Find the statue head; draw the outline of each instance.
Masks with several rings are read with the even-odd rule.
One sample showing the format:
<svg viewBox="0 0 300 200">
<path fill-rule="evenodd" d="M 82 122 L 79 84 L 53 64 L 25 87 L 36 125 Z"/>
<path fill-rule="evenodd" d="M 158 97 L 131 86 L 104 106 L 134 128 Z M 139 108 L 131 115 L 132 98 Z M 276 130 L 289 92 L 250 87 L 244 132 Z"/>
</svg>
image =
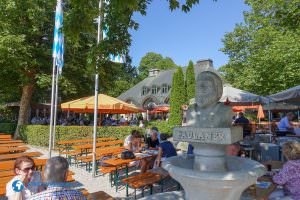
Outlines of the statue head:
<svg viewBox="0 0 300 200">
<path fill-rule="evenodd" d="M 217 103 L 221 97 L 223 92 L 222 81 L 220 77 L 215 73 L 210 71 L 205 71 L 199 74 L 198 74 L 196 82 L 196 102 L 199 107 L 202 108 L 206 107 L 213 104 Z"/>
</svg>

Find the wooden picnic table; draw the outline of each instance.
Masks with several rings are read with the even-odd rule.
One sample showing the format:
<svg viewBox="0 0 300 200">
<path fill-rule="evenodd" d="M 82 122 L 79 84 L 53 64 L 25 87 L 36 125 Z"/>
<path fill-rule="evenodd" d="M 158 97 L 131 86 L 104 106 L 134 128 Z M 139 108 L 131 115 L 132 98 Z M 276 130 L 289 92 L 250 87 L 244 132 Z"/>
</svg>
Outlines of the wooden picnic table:
<svg viewBox="0 0 300 200">
<path fill-rule="evenodd" d="M 103 147 L 112 145 L 116 145 L 123 144 L 124 141 L 122 140 L 115 140 L 117 141 L 102 142 L 96 143 L 96 147 Z M 88 151 L 86 150 L 91 149 L 93 148 L 93 144 L 86 144 L 82 145 L 79 145 L 71 146 L 75 149 L 85 150 Z"/>
<path fill-rule="evenodd" d="M 1 161 L 0 164 L 0 171 L 14 170 L 12 169 L 14 169 L 14 165 L 15 161 L 13 160 L 9 161 Z M 39 168 L 43 168 L 41 167 L 45 166 L 47 159 L 34 159 L 36 158 L 33 159 L 36 167 Z"/>
<path fill-rule="evenodd" d="M 0 161 L 7 160 L 12 160 L 23 156 L 27 156 L 34 157 L 40 156 L 43 154 L 39 152 L 25 152 L 27 153 L 23 153 L 9 154 L 4 154 L 0 155 Z"/>
<path fill-rule="evenodd" d="M 75 143 L 86 143 L 93 142 L 93 139 L 75 139 L 77 140 L 73 140 L 61 141 L 57 142 L 57 144 L 62 145 L 69 145 L 69 144 L 71 145 Z M 116 140 L 116 138 L 97 138 L 97 141 L 109 141 Z"/>
<path fill-rule="evenodd" d="M 117 174 L 117 172 L 118 168 L 122 168 L 122 166 L 126 166 L 125 167 L 126 178 L 128 178 L 128 166 L 131 162 L 140 160 L 151 157 L 155 156 L 156 155 L 145 154 L 145 156 L 140 156 L 143 154 L 139 154 L 141 155 L 137 156 L 133 159 L 129 159 L 113 158 L 102 161 L 105 163 L 113 166 L 116 167 L 115 173 Z M 115 180 L 116 190 L 117 193 L 118 184 L 118 180 Z M 128 196 L 128 184 L 126 184 L 126 196 Z"/>
<path fill-rule="evenodd" d="M 0 144 L 0 148 L 13 147 L 23 146 L 27 144 L 21 143 L 10 143 L 8 144 Z"/>
<path fill-rule="evenodd" d="M 9 147 L 7 148 L 1 148 L 0 150 L 0 154 L 13 153 L 19 152 L 23 152 L 29 149 L 28 147 Z"/>
<path fill-rule="evenodd" d="M 275 190 L 276 190 L 277 186 L 272 180 L 272 177 L 267 175 L 265 175 L 263 176 L 258 178 L 258 181 L 263 182 L 269 182 L 270 184 L 271 185 L 267 188 L 261 188 L 256 186 L 256 185 L 250 187 L 245 191 L 247 192 L 254 198 L 257 200 L 267 200 L 270 194 Z M 265 165 L 266 165 L 270 164 L 272 167 L 272 169 L 281 169 L 283 166 L 283 162 L 279 161 L 274 161 L 270 160 L 272 161 L 266 161 L 262 163 Z"/>
<path fill-rule="evenodd" d="M 0 176 L 0 178 L 6 177 L 10 177 L 15 176 L 15 174 L 14 170 L 10 170 L 8 171 L 1 171 Z M 68 173 L 68 177 L 70 175 L 74 175 L 75 173 L 69 170 Z M 43 175 L 44 169 L 44 167 L 41 172 Z"/>
<path fill-rule="evenodd" d="M 0 144 L 4 144 L 15 143 L 23 143 L 23 141 L 21 140 L 7 140 L 3 141 L 0 141 Z"/>
</svg>

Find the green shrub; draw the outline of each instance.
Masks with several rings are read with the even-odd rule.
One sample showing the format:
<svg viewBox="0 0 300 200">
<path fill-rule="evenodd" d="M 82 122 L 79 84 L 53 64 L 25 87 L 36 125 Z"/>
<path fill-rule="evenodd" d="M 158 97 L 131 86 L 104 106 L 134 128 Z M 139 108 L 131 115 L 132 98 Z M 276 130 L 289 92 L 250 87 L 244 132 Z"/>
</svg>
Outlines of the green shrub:
<svg viewBox="0 0 300 200">
<path fill-rule="evenodd" d="M 19 129 L 21 139 L 27 143 L 32 145 L 43 146 L 48 146 L 49 140 L 49 126 L 39 125 L 22 125 Z M 85 138 L 92 138 L 93 132 L 93 127 L 89 126 L 56 126 L 56 141 L 59 141 Z M 138 127 L 134 126 L 108 126 L 104 127 L 97 127 L 97 137 L 115 137 L 119 139 L 125 139 L 126 136 L 130 134 L 132 130 L 139 130 L 144 135 L 144 130 Z"/>
<path fill-rule="evenodd" d="M 186 103 L 186 96 L 187 98 L 185 84 L 184 79 L 184 75 L 181 67 L 178 67 L 176 71 L 173 76 L 172 82 L 172 86 L 170 96 L 170 113 L 169 124 L 173 125 L 173 126 L 177 125 L 181 125 L 182 121 L 182 113 L 181 106 Z"/>
<path fill-rule="evenodd" d="M 146 124 L 146 128 L 150 128 L 154 126 L 157 127 L 160 133 L 165 133 L 169 135 L 172 135 L 172 132 L 173 126 L 171 125 L 166 121 L 159 121 L 155 120 L 157 121 L 151 121 Z"/>
<path fill-rule="evenodd" d="M 14 133 L 17 126 L 15 123 L 0 123 L 0 133 L 5 133 L 12 134 Z"/>
</svg>

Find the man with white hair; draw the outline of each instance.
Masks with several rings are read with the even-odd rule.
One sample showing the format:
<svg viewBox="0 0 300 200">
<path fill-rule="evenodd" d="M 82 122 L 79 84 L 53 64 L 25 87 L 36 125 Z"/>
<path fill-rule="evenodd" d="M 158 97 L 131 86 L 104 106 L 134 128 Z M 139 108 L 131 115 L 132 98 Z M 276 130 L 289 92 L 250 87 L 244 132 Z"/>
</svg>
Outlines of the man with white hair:
<svg viewBox="0 0 300 200">
<path fill-rule="evenodd" d="M 44 172 L 45 182 L 47 186 L 47 190 L 44 191 L 31 196 L 30 200 L 62 200 L 60 199 L 67 200 L 86 200 L 82 193 L 77 190 L 71 189 L 70 187 L 70 183 L 66 182 L 68 173 L 69 166 L 67 161 L 64 157 L 56 156 L 58 157 L 53 157 L 47 160 L 47 161 Z"/>
<path fill-rule="evenodd" d="M 160 131 L 159 133 L 157 126 L 156 128 L 155 126 L 151 128 L 151 136 L 153 133 L 157 135 L 157 138 L 160 144 L 161 141 L 160 138 Z"/>
</svg>

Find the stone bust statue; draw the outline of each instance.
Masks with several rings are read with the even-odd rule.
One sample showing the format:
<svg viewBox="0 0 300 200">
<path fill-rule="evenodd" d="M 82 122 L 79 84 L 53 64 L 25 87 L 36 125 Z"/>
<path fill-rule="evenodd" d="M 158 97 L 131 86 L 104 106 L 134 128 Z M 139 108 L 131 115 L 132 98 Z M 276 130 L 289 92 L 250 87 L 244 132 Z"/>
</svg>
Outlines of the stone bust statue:
<svg viewBox="0 0 300 200">
<path fill-rule="evenodd" d="M 187 126 L 190 126 L 202 128 L 220 128 L 231 127 L 231 118 L 233 114 L 230 106 L 226 106 L 222 103 L 219 103 L 219 99 L 221 98 L 223 91 L 223 87 L 221 78 L 215 73 L 210 71 L 205 71 L 197 75 L 196 84 L 196 93 L 195 102 L 189 106 L 187 113 Z"/>
</svg>

